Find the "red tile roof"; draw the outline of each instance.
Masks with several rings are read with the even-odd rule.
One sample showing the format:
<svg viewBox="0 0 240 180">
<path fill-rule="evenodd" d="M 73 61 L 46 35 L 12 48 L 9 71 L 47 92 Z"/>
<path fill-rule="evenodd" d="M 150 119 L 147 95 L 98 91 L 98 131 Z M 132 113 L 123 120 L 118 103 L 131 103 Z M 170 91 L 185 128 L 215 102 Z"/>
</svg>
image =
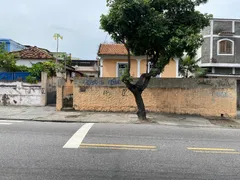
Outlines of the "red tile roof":
<svg viewBox="0 0 240 180">
<path fill-rule="evenodd" d="M 127 55 L 127 50 L 123 44 L 100 44 L 99 51 L 98 50 L 98 55 Z"/>
<path fill-rule="evenodd" d="M 24 49 L 20 51 L 13 52 L 11 53 L 16 54 L 17 57 L 23 59 L 54 59 L 54 57 L 46 50 L 44 50 L 35 46 L 34 47 L 30 47 L 26 49 Z"/>
</svg>

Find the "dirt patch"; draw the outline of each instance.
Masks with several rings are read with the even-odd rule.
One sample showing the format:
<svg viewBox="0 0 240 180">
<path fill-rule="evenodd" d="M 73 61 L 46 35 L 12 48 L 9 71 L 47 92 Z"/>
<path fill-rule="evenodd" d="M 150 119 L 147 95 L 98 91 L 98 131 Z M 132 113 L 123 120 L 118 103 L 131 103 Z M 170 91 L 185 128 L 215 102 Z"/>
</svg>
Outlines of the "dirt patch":
<svg viewBox="0 0 240 180">
<path fill-rule="evenodd" d="M 233 120 L 229 119 L 216 119 L 218 120 L 214 119 L 209 119 L 209 122 L 213 123 L 212 124 L 224 127 L 239 128 L 240 128 L 240 123 L 237 122 Z"/>
<path fill-rule="evenodd" d="M 67 115 L 69 116 L 65 116 L 65 118 L 77 118 L 81 115 Z"/>
<path fill-rule="evenodd" d="M 88 116 L 92 114 L 91 113 L 87 113 L 85 111 L 84 113 L 69 115 L 65 116 L 65 118 L 77 118 L 82 117 L 83 118 Z"/>
</svg>

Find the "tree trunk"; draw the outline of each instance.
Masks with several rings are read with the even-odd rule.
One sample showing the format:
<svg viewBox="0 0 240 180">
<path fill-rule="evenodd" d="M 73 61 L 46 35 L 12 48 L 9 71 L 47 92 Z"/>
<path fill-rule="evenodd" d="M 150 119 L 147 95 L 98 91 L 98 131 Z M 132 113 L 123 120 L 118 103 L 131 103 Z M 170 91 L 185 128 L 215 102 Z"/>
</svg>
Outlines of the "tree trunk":
<svg viewBox="0 0 240 180">
<path fill-rule="evenodd" d="M 151 77 L 148 73 L 142 74 L 138 81 L 134 84 L 131 83 L 129 78 L 131 77 L 130 73 L 131 65 L 131 57 L 130 50 L 126 44 L 124 44 L 128 52 L 128 64 L 127 75 L 124 76 L 122 80 L 126 85 L 126 86 L 133 94 L 134 95 L 137 106 L 138 112 L 137 110 L 137 115 L 139 120 L 147 120 L 146 116 L 146 112 L 145 107 L 142 96 L 142 93 L 148 85 L 151 78 Z"/>
<path fill-rule="evenodd" d="M 133 92 L 137 106 L 138 109 L 137 114 L 139 120 L 147 120 L 146 116 L 146 112 L 145 107 L 142 96 L 142 93 L 137 90 Z"/>
</svg>

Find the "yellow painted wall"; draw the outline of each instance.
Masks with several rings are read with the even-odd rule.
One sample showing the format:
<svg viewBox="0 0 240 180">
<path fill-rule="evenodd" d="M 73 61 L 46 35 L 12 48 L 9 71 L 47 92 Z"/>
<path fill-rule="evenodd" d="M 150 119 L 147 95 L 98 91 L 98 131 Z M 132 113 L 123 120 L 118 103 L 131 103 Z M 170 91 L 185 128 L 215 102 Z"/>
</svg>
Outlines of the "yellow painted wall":
<svg viewBox="0 0 240 180">
<path fill-rule="evenodd" d="M 161 75 L 162 78 L 166 78 L 177 77 L 176 70 L 176 62 L 174 60 L 170 60 L 169 64 L 165 66 L 163 73 Z"/>
<path fill-rule="evenodd" d="M 115 77 L 117 76 L 116 73 L 117 62 L 122 62 L 127 63 L 127 60 L 116 59 L 112 60 L 114 59 L 104 59 L 103 64 L 103 77 Z M 130 72 L 133 77 L 137 77 L 137 61 L 134 59 L 132 59 L 131 62 L 131 70 Z"/>
<path fill-rule="evenodd" d="M 147 110 L 153 112 L 175 113 L 180 114 L 195 114 L 205 116 L 213 116 L 220 117 L 222 113 L 227 117 L 236 117 L 236 91 L 229 89 L 223 89 L 224 93 L 228 94 L 230 98 L 222 97 L 212 96 L 213 94 L 222 93 L 218 90 L 206 89 L 180 89 L 176 88 L 172 89 L 150 88 L 144 91 L 143 97 L 145 104 Z M 87 87 L 86 92 L 79 92 L 79 87 L 75 87 L 74 90 L 74 102 L 73 102 L 75 110 L 86 111 L 94 111 L 117 112 L 136 112 L 136 107 L 135 100 L 131 92 L 125 88 L 101 87 Z"/>
<path fill-rule="evenodd" d="M 221 80 L 217 79 L 174 79 L 156 79 L 151 81 L 151 85 L 143 93 L 143 97 L 145 104 L 147 110 L 153 112 L 173 113 L 182 114 L 193 114 L 205 116 L 221 117 L 221 113 L 226 117 L 235 118 L 237 113 L 237 100 L 236 83 L 234 80 L 226 79 Z M 87 81 L 100 82 L 106 86 L 86 86 L 84 83 L 82 87 L 78 82 L 74 82 L 73 95 L 73 102 L 75 110 L 86 111 L 94 111 L 117 112 L 136 112 L 136 103 L 133 95 L 123 84 L 117 85 L 109 85 L 109 79 L 87 79 Z M 83 82 L 85 80 L 79 80 Z M 83 89 L 80 91 L 80 87 Z"/>
<path fill-rule="evenodd" d="M 146 73 L 146 68 L 147 70 L 146 64 L 146 60 L 142 59 L 144 60 L 141 60 L 140 67 L 140 72 L 141 74 Z"/>
<path fill-rule="evenodd" d="M 103 64 L 103 77 L 116 77 L 116 63 L 119 62 L 126 62 L 127 64 L 127 60 L 113 59 L 104 59 Z M 173 60 L 171 60 L 167 66 L 166 66 L 164 71 L 161 76 L 161 77 L 166 78 L 171 78 L 176 77 L 176 62 Z M 133 77 L 137 77 L 138 67 L 137 60 L 133 59 L 131 61 L 131 74 Z M 142 59 L 140 63 L 140 74 L 146 73 L 146 60 Z"/>
</svg>

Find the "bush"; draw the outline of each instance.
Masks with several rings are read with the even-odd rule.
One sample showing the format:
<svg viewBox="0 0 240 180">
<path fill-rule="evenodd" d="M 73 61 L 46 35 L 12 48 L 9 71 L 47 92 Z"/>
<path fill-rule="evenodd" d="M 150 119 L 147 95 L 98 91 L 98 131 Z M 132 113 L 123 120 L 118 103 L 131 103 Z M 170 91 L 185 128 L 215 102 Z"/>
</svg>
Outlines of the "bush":
<svg viewBox="0 0 240 180">
<path fill-rule="evenodd" d="M 57 72 L 61 72 L 65 71 L 64 65 L 61 63 L 56 63 L 52 61 L 45 61 L 47 62 L 42 62 L 34 64 L 33 63 L 31 68 L 29 68 L 25 66 L 16 66 L 16 70 L 20 71 L 21 72 L 30 72 L 30 76 L 28 77 L 27 81 L 29 81 L 29 83 L 35 83 L 36 81 L 41 79 L 41 74 L 42 72 L 46 72 L 47 73 L 49 77 L 56 76 L 56 70 Z"/>
<path fill-rule="evenodd" d="M 38 81 L 36 77 L 30 75 L 26 77 L 26 81 L 29 83 L 34 84 L 38 83 Z"/>
<path fill-rule="evenodd" d="M 30 68 L 26 66 L 22 65 L 20 66 L 14 65 L 16 66 L 12 68 L 12 71 L 15 72 L 29 72 Z"/>
<path fill-rule="evenodd" d="M 41 79 L 41 72 L 45 71 L 44 70 L 44 67 L 42 63 L 36 63 L 38 64 L 33 64 L 29 71 L 30 72 L 30 76 L 35 77 L 37 79 Z"/>
</svg>

